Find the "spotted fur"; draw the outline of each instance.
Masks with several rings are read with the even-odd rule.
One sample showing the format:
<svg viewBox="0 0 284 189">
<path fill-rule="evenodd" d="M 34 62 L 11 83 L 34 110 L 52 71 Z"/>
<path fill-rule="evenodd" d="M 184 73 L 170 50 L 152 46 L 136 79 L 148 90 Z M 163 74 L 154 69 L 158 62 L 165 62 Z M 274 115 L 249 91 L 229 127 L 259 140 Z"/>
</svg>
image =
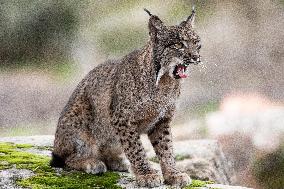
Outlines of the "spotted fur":
<svg viewBox="0 0 284 189">
<path fill-rule="evenodd" d="M 127 171 L 128 167 L 125 157 L 129 160 L 132 170 L 136 177 L 138 185 L 150 187 L 161 185 L 162 177 L 150 166 L 140 140 L 140 134 L 147 133 L 159 159 L 164 179 L 167 184 L 182 186 L 190 183 L 190 177 L 176 169 L 173 152 L 171 131 L 169 126 L 174 114 L 176 101 L 180 93 L 180 83 L 181 67 L 185 69 L 192 63 L 197 63 L 201 60 L 199 55 L 200 39 L 192 29 L 194 10 L 187 20 L 176 26 L 165 26 L 159 18 L 149 12 L 149 28 L 150 40 L 142 49 L 134 51 L 119 60 L 110 60 L 92 70 L 77 86 L 60 116 L 55 136 L 52 166 L 62 165 L 62 161 L 71 168 L 95 174 L 105 172 L 106 170 Z M 56 164 L 56 159 L 60 160 L 60 163 Z"/>
</svg>

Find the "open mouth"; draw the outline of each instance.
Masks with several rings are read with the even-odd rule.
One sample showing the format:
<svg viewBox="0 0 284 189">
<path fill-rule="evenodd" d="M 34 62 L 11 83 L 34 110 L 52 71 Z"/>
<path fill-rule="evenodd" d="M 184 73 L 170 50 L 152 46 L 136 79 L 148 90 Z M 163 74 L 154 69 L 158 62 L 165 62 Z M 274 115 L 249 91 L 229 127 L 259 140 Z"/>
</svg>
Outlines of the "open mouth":
<svg viewBox="0 0 284 189">
<path fill-rule="evenodd" d="M 186 72 L 186 71 L 188 64 L 177 64 L 179 65 L 175 66 L 175 68 L 173 72 L 173 74 L 175 78 L 175 79 L 186 78 L 188 76 Z"/>
</svg>

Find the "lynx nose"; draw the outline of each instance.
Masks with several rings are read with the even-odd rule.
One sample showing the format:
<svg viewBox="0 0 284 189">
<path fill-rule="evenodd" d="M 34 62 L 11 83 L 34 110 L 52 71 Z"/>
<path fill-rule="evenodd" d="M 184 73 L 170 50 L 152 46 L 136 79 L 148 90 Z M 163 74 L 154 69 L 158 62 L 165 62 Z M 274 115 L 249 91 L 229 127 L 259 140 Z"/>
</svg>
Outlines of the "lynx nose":
<svg viewBox="0 0 284 189">
<path fill-rule="evenodd" d="M 200 61 L 200 56 L 198 55 L 192 55 L 190 58 L 190 62 L 194 64 L 197 64 L 202 61 Z"/>
<path fill-rule="evenodd" d="M 192 57 L 191 58 L 195 61 L 199 61 L 200 57 L 199 59 L 199 55 L 192 55 Z"/>
</svg>

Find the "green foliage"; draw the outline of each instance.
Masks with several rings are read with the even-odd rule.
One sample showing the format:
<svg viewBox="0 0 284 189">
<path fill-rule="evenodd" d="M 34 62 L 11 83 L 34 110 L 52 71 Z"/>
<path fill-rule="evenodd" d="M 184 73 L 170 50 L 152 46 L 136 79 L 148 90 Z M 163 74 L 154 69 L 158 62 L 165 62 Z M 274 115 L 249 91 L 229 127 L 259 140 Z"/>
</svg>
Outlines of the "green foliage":
<svg viewBox="0 0 284 189">
<path fill-rule="evenodd" d="M 0 64 L 0 71 L 7 72 L 12 72 L 16 70 L 19 71 L 28 71 L 26 70 L 37 72 L 42 72 L 42 73 L 50 75 L 53 79 L 58 81 L 60 82 L 64 82 L 72 77 L 76 72 L 77 69 L 78 71 L 78 66 L 72 61 L 63 60 L 61 61 L 16 61 L 11 64 L 5 65 Z M 1 134 L 7 132 L 8 133 L 15 136 L 19 135 L 23 135 L 21 131 L 25 132 L 30 133 L 30 129 L 24 130 L 24 128 L 23 128 L 18 131 L 16 130 L 9 131 L 11 130 L 6 130 L 1 133 L 0 132 L 0 136 L 5 136 Z"/>
<path fill-rule="evenodd" d="M 40 150 L 47 150 L 52 151 L 53 149 L 53 147 L 49 146 L 35 146 L 37 147 L 33 147 Z"/>
<path fill-rule="evenodd" d="M 211 181 L 206 181 L 196 180 L 192 180 L 192 183 L 188 186 L 187 186 L 183 189 L 195 189 L 199 187 L 206 187 L 207 184 L 211 184 L 215 183 Z"/>
<path fill-rule="evenodd" d="M 0 70 L 24 68 L 28 69 L 36 67 L 42 70 L 64 64 L 59 70 L 63 68 L 63 72 L 54 72 L 65 79 L 70 72 L 69 67 L 65 65 L 71 63 L 70 60 L 71 49 L 77 36 L 82 37 L 91 43 L 96 44 L 97 51 L 108 57 L 121 56 L 145 44 L 148 37 L 147 17 L 145 12 L 145 20 L 137 19 L 136 17 L 132 18 L 130 13 L 137 15 L 142 14 L 144 7 L 148 8 L 155 14 L 159 15 L 168 25 L 177 24 L 186 19 L 190 15 L 193 2 L 181 0 L 168 2 L 163 2 L 146 0 L 140 1 L 129 0 L 113 1 L 91 1 L 83 0 L 79 3 L 74 0 L 66 0 L 56 1 L 52 0 L 42 1 L 28 0 L 16 1 L 12 0 L 2 2 L 0 8 Z M 197 14 L 198 23 L 202 22 L 212 9 L 206 1 L 195 2 Z M 75 66 L 70 68 L 75 70 Z"/>
<path fill-rule="evenodd" d="M 177 161 L 181 161 L 185 159 L 192 158 L 188 155 L 184 155 L 178 154 L 175 156 L 175 160 Z M 149 160 L 156 163 L 159 163 L 159 160 L 156 156 L 149 159 Z"/>
<path fill-rule="evenodd" d="M 27 145 L 16 145 L 9 143 L 0 143 L 0 151 L 3 155 L 0 156 L 0 162 L 8 162 L 8 164 L 2 164 L 0 165 L 0 169 L 5 169 L 12 168 L 14 164 L 17 168 L 24 168 L 28 169 L 33 170 L 36 168 L 40 167 L 42 168 L 38 170 L 50 170 L 52 169 L 48 166 L 49 158 L 45 156 L 34 155 L 26 152 L 20 151 L 20 149 L 24 148 L 28 148 L 31 146 Z"/>
<path fill-rule="evenodd" d="M 261 183 L 264 188 L 269 189 L 282 189 L 284 185 L 284 145 L 282 145 L 278 150 L 255 160 L 253 168 L 253 173 L 259 183 Z"/>
<path fill-rule="evenodd" d="M 74 172 L 76 173 L 69 173 L 63 174 L 60 176 L 50 173 L 39 174 L 36 176 L 16 182 L 20 185 L 24 187 L 31 187 L 34 189 L 39 189 L 46 188 L 50 189 L 63 188 L 97 188 L 109 188 L 118 189 L 122 187 L 117 186 L 116 183 L 119 178 L 119 175 L 115 173 L 109 172 L 105 173 L 102 175 L 95 175 L 84 173 L 78 172 Z"/>
<path fill-rule="evenodd" d="M 149 158 L 150 161 L 157 163 L 159 163 L 159 159 L 155 156 L 156 157 Z"/>
<path fill-rule="evenodd" d="M 208 10 L 207 3 L 206 5 L 205 1 L 198 1 L 194 3 L 187 1 L 180 1 L 176 3 L 171 7 L 170 8 L 168 13 L 170 17 L 169 17 L 171 22 L 176 22 L 181 23 L 182 20 L 186 20 L 189 15 L 191 14 L 192 10 L 192 6 L 195 5 L 195 9 L 197 13 L 196 16 L 197 21 L 200 25 L 200 22 L 203 22 L 205 18 L 206 17 L 210 14 L 212 14 L 213 10 L 211 9 Z"/>
<path fill-rule="evenodd" d="M 137 48 L 142 46 L 145 42 L 147 37 L 147 32 L 145 28 L 137 28 L 133 27 L 135 28 L 118 28 L 114 30 L 111 32 L 107 31 L 103 32 L 98 35 L 98 42 L 101 49 L 105 54 L 116 55 L 123 55 L 132 51 Z"/>
<path fill-rule="evenodd" d="M 44 135 L 48 134 L 53 133 L 55 129 L 54 127 L 56 124 L 54 120 L 45 120 L 47 121 L 37 122 L 23 123 L 16 126 L 12 126 L 8 129 L 5 127 L 0 127 L 0 137 L 5 137 L 10 136 L 8 137 L 17 136 L 23 136 L 40 135 Z M 54 77 L 55 81 L 57 79 L 55 75 Z M 61 81 L 59 77 L 58 79 L 60 81 Z"/>
<path fill-rule="evenodd" d="M 219 104 L 219 102 L 215 101 L 210 101 L 208 102 L 195 107 L 194 111 L 193 112 L 194 115 L 200 117 L 204 117 L 207 113 L 212 112 L 218 110 Z"/>
<path fill-rule="evenodd" d="M 28 149 L 34 147 L 32 145 L 28 144 L 15 144 L 15 147 L 19 149 Z"/>
<path fill-rule="evenodd" d="M 36 175 L 32 177 L 26 179 L 18 180 L 17 184 L 21 186 L 36 189 L 42 189 L 69 188 L 108 188 L 118 189 L 122 188 L 116 185 L 119 175 L 116 173 L 110 172 L 100 175 L 94 175 L 81 172 L 64 172 L 60 175 L 57 174 L 54 169 L 49 166 L 50 157 L 45 156 L 37 155 L 22 151 L 20 150 L 23 149 L 32 148 L 33 146 L 29 145 L 6 143 L 0 143 L 0 169 L 6 169 L 14 167 L 21 169 L 28 169 L 33 171 Z"/>
<path fill-rule="evenodd" d="M 100 49 L 106 54 L 112 56 L 123 55 L 135 49 L 140 47 L 145 44 L 148 37 L 147 18 L 145 20 L 145 24 L 141 25 L 134 22 L 136 21 L 128 17 L 125 21 L 125 17 L 112 23 L 114 25 L 100 24 L 98 27 L 99 20 L 95 20 L 94 27 L 94 35 L 96 35 L 98 45 Z M 164 6 L 163 3 L 155 2 L 149 2 L 145 0 L 139 3 L 137 1 L 125 0 L 123 1 L 119 1 L 119 3 L 113 2 L 110 4 L 107 2 L 103 4 L 99 4 L 102 10 L 98 10 L 98 14 L 102 20 L 108 17 L 115 15 L 125 15 L 125 12 L 128 12 L 137 8 L 137 7 L 141 7 L 141 13 L 143 10 L 143 6 L 150 6 L 146 8 L 148 8 L 155 14 L 159 16 L 167 25 L 177 24 L 186 19 L 191 13 L 193 3 L 181 0 L 169 3 L 171 5 L 165 8 L 166 15 L 162 15 L 162 12 L 154 11 L 151 7 L 155 7 Z M 195 4 L 198 11 L 197 18 L 202 19 L 208 15 L 209 11 L 208 11 L 205 3 L 198 2 Z M 135 12 L 138 14 L 138 11 Z"/>
<path fill-rule="evenodd" d="M 22 1 L 5 1 L 1 3 L 0 12 L 1 19 L 0 20 L 0 38 L 5 40 L 0 40 L 0 44 L 1 64 L 7 65 L 17 63 L 21 63 L 27 60 L 38 63 L 41 61 L 35 61 L 35 60 L 52 59 L 66 56 L 66 51 L 68 51 L 70 47 L 70 43 L 73 37 L 77 23 L 77 19 L 74 7 L 67 1 L 58 1 L 57 3 L 54 1 L 32 1 L 24 0 Z"/>
<path fill-rule="evenodd" d="M 184 155 L 178 154 L 175 156 L 175 160 L 177 161 L 181 161 L 185 159 L 189 159 L 192 158 L 188 155 Z"/>
<path fill-rule="evenodd" d="M 72 77 L 78 69 L 77 65 L 70 61 L 66 62 L 67 61 L 55 64 L 54 64 L 48 67 L 47 70 L 49 70 L 49 74 L 50 73 L 55 77 L 53 78 L 59 81 L 64 82 Z"/>
</svg>

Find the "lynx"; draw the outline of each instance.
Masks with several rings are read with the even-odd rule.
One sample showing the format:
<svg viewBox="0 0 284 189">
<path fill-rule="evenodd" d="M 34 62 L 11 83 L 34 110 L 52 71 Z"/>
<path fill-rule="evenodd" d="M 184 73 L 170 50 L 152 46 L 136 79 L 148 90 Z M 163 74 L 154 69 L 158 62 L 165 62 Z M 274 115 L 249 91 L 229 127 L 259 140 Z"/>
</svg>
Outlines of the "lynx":
<svg viewBox="0 0 284 189">
<path fill-rule="evenodd" d="M 66 166 L 73 169 L 85 171 L 94 174 L 102 173 L 108 170 L 117 171 L 128 171 L 129 166 L 125 160 L 128 158 L 138 186 L 151 187 L 159 186 L 163 181 L 167 184 L 182 187 L 192 182 L 188 175 L 177 170 L 174 158 L 170 123 L 173 118 L 176 107 L 176 101 L 180 93 L 181 79 L 187 77 L 188 66 L 201 62 L 199 52 L 201 47 L 200 38 L 193 29 L 195 14 L 194 8 L 189 17 L 179 25 L 173 26 L 166 26 L 156 15 L 152 15 L 149 11 L 145 9 L 149 16 L 149 40 L 143 48 L 134 51 L 118 60 L 109 60 L 90 71 L 84 79 L 79 83 L 62 112 L 58 122 L 54 143 L 53 158 L 50 164 L 55 167 Z M 159 160 L 163 176 L 150 166 L 140 140 L 140 134 L 147 134 Z"/>
</svg>

